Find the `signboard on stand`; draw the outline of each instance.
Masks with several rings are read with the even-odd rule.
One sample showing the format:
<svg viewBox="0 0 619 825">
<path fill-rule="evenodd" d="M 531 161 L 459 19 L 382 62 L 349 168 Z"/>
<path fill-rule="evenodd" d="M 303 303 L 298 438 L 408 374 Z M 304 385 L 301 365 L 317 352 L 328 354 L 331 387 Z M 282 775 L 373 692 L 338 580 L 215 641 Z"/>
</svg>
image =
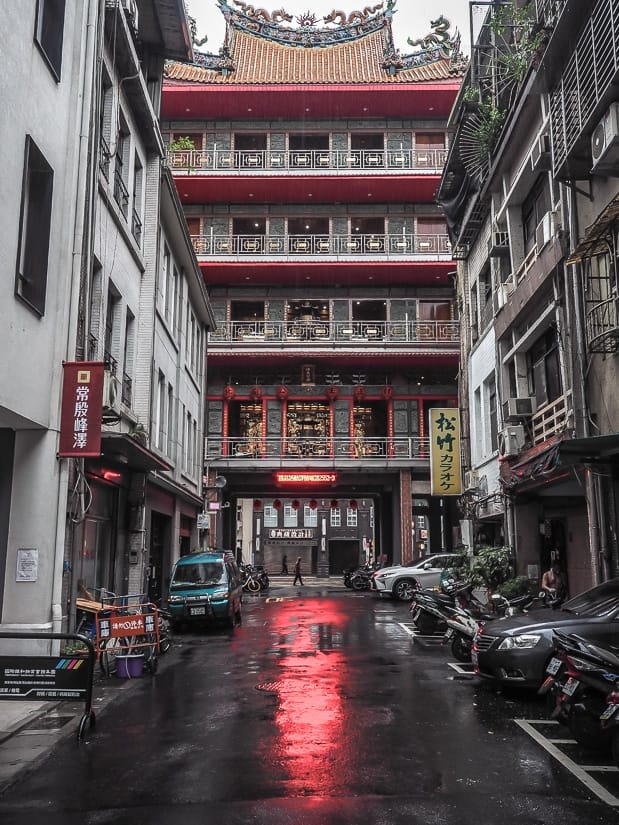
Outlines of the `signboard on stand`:
<svg viewBox="0 0 619 825">
<path fill-rule="evenodd" d="M 430 424 L 431 482 L 431 495 L 443 496 L 462 495 L 460 428 L 459 408 L 431 408 L 429 412 Z"/>
</svg>

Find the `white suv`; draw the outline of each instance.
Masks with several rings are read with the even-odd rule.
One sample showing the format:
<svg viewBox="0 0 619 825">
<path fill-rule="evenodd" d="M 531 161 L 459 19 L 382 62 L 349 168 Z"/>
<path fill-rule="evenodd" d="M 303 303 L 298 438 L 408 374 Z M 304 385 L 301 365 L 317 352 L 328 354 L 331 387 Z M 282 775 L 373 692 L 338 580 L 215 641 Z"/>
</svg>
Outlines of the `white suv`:
<svg viewBox="0 0 619 825">
<path fill-rule="evenodd" d="M 463 554 L 436 554 L 404 564 L 380 569 L 373 574 L 371 581 L 371 590 L 383 594 L 389 595 L 401 601 L 411 601 L 415 590 L 419 587 L 437 587 L 440 582 L 441 573 L 446 569 L 457 568 L 461 566 L 466 558 Z"/>
</svg>

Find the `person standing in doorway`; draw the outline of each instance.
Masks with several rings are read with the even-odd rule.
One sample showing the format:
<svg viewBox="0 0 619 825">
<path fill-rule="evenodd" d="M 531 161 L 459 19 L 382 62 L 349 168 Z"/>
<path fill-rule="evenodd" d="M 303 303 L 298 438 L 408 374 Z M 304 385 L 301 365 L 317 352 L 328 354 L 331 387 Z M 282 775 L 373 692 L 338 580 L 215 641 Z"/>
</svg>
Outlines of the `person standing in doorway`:
<svg viewBox="0 0 619 825">
<path fill-rule="evenodd" d="M 281 575 L 288 575 L 289 573 L 287 562 L 287 556 L 285 553 L 282 558 Z"/>
<path fill-rule="evenodd" d="M 294 569 L 295 573 L 293 584 L 293 586 L 297 584 L 297 579 L 302 587 L 303 586 L 303 582 L 302 578 L 301 569 L 302 558 L 303 557 L 299 556 L 296 561 Z"/>
</svg>

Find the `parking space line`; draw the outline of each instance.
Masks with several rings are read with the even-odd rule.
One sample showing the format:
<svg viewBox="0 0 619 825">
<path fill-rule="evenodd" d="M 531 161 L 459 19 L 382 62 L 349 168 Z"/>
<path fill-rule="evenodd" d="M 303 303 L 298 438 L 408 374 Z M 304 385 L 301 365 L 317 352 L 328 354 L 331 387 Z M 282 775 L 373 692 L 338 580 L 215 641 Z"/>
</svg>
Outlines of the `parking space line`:
<svg viewBox="0 0 619 825">
<path fill-rule="evenodd" d="M 608 805 L 615 807 L 619 806 L 619 799 L 612 794 L 588 774 L 591 768 L 579 765 L 567 756 L 535 727 L 540 725 L 559 724 L 555 721 L 515 719 L 517 725 L 586 786 L 588 790 Z M 594 770 L 598 769 L 594 766 Z"/>
<path fill-rule="evenodd" d="M 467 663 L 447 662 L 447 665 L 461 675 L 470 675 L 474 674 L 474 667 L 472 663 Z"/>
<path fill-rule="evenodd" d="M 416 630 L 407 625 L 403 623 L 399 622 L 398 625 L 410 636 L 414 638 L 417 634 L 418 635 Z"/>
</svg>

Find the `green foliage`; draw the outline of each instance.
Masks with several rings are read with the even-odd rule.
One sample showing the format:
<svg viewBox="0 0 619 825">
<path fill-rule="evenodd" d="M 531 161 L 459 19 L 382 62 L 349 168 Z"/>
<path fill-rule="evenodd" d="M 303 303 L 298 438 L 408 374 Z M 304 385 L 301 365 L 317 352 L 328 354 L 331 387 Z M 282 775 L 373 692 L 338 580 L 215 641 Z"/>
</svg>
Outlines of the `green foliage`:
<svg viewBox="0 0 619 825">
<path fill-rule="evenodd" d="M 487 153 L 491 153 L 497 141 L 503 127 L 506 115 L 506 112 L 500 109 L 491 102 L 485 102 L 480 104 L 479 108 L 480 122 L 476 131 L 481 150 Z"/>
<path fill-rule="evenodd" d="M 191 150 L 195 148 L 193 140 L 187 136 L 179 136 L 171 141 L 168 145 L 168 151 Z"/>
<path fill-rule="evenodd" d="M 464 578 L 476 587 L 486 588 L 493 592 L 499 586 L 512 577 L 512 559 L 510 547 L 485 547 L 478 550 L 473 558 L 471 567 L 469 571 L 464 571 Z"/>
<path fill-rule="evenodd" d="M 462 95 L 462 102 L 472 104 L 480 104 L 480 95 L 478 87 L 470 85 L 464 88 Z"/>
<path fill-rule="evenodd" d="M 496 592 L 508 599 L 516 598 L 529 592 L 531 588 L 530 580 L 523 576 L 518 576 L 507 580 L 498 586 Z"/>
</svg>

